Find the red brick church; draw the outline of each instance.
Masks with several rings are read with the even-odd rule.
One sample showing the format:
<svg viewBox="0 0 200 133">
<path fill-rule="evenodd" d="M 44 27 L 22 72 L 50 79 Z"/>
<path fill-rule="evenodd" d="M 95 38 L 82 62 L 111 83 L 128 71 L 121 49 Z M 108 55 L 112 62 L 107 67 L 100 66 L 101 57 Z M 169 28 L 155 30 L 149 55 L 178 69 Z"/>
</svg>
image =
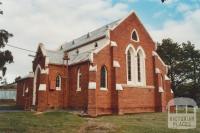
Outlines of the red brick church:
<svg viewBox="0 0 200 133">
<path fill-rule="evenodd" d="M 17 81 L 17 105 L 22 107 L 26 110 L 34 109 L 37 111 L 44 111 L 50 109 L 67 109 L 80 110 L 91 116 L 94 116 L 108 114 L 120 114 L 140 112 L 161 112 L 165 111 L 167 103 L 173 96 L 170 86 L 170 80 L 167 76 L 168 67 L 162 60 L 156 52 L 156 45 L 143 25 L 135 13 L 132 12 L 124 18 L 97 29 L 69 42 L 63 44 L 58 49 L 53 51 L 46 49 L 43 44 L 39 44 L 32 66 L 33 72 Z"/>
</svg>

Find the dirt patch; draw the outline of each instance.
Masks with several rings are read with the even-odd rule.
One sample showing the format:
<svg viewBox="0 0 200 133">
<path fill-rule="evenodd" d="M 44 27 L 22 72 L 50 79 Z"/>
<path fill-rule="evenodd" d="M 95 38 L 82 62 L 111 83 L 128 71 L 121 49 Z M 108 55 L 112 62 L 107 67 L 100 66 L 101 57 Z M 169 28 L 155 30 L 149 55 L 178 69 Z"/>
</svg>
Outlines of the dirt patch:
<svg viewBox="0 0 200 133">
<path fill-rule="evenodd" d="M 113 133 L 117 132 L 117 127 L 111 123 L 108 123 L 98 122 L 94 120 L 89 120 L 86 125 L 82 126 L 80 130 L 79 129 L 79 133 Z"/>
<path fill-rule="evenodd" d="M 38 115 L 44 114 L 44 112 L 36 112 L 33 114 L 37 116 Z"/>
</svg>

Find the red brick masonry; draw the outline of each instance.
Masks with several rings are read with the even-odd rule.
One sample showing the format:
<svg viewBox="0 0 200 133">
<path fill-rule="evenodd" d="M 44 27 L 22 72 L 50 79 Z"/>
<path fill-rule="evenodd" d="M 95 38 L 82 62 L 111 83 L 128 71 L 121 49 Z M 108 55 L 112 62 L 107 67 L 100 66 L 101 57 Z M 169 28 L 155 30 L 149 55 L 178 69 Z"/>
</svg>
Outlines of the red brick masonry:
<svg viewBox="0 0 200 133">
<path fill-rule="evenodd" d="M 44 111 L 48 109 L 58 108 L 83 110 L 91 116 L 103 115 L 104 114 L 119 114 L 145 112 L 162 112 L 166 110 L 166 104 L 173 96 L 170 87 L 170 81 L 167 77 L 167 67 L 156 53 L 156 46 L 148 33 L 134 12 L 132 13 L 122 21 L 116 28 L 109 30 L 110 43 L 98 52 L 93 54 L 93 61 L 86 61 L 77 63 L 69 66 L 67 63 L 63 63 L 63 65 L 47 63 L 46 57 L 43 53 L 42 48 L 39 46 L 37 54 L 33 62 L 33 70 L 34 74 L 18 81 L 17 88 L 17 105 L 22 107 L 26 110 L 33 108 L 38 111 Z M 125 52 L 128 45 L 132 45 L 137 50 L 140 46 L 144 51 L 146 56 L 145 61 L 145 65 L 146 85 L 140 86 L 127 84 L 127 77 L 126 56 Z M 100 74 L 102 66 L 105 66 L 107 70 L 107 90 L 100 90 Z M 133 29 L 136 29 L 139 36 L 139 42 L 132 41 L 131 36 Z M 77 75 L 78 69 L 80 69 L 81 77 L 80 83 L 81 91 L 77 91 Z M 57 90 L 55 86 L 56 82 L 56 76 L 61 75 L 61 89 Z M 33 95 L 34 83 L 36 84 L 35 88 L 36 88 L 35 104 L 33 107 Z M 119 61 L 120 67 L 114 67 L 113 61 Z M 118 91 L 116 84 L 120 84 L 123 89 Z M 91 83 L 96 83 L 96 87 L 92 88 L 89 87 Z M 90 70 L 90 66 L 96 67 L 98 70 Z M 114 41 L 118 45 L 116 46 L 111 45 Z M 39 63 L 40 68 L 36 69 Z M 39 90 L 40 86 L 42 90 Z M 37 72 L 37 77 L 35 76 Z"/>
</svg>

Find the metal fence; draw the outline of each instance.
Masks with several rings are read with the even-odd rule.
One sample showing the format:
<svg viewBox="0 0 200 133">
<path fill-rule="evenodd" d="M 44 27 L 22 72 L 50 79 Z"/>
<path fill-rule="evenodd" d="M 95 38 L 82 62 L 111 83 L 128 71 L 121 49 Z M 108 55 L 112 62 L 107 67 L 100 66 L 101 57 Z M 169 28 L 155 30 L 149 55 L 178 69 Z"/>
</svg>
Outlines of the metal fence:
<svg viewBox="0 0 200 133">
<path fill-rule="evenodd" d="M 16 90 L 0 90 L 0 100 L 4 99 L 8 100 L 6 99 L 11 99 L 16 100 Z"/>
</svg>

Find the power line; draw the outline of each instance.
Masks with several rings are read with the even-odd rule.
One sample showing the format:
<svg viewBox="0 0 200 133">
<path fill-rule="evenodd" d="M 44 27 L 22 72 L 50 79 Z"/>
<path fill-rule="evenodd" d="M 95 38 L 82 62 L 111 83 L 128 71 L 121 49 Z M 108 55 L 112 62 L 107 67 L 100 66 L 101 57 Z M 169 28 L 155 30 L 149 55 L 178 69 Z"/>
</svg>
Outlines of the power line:
<svg viewBox="0 0 200 133">
<path fill-rule="evenodd" d="M 37 53 L 37 52 L 27 49 L 22 48 L 8 44 L 6 44 L 7 46 L 18 49 L 30 52 Z"/>
</svg>

